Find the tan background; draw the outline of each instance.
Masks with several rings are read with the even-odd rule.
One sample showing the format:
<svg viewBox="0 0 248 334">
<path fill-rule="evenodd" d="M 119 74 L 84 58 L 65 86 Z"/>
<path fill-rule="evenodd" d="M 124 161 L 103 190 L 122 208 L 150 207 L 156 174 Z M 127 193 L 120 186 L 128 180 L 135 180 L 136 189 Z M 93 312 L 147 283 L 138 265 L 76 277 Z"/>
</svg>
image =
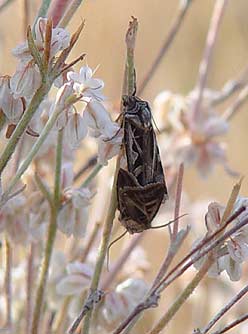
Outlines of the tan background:
<svg viewBox="0 0 248 334">
<path fill-rule="evenodd" d="M 74 57 L 80 53 L 87 52 L 87 63 L 92 67 L 100 65 L 97 75 L 105 81 L 105 95 L 111 100 L 117 100 L 120 96 L 123 73 L 125 54 L 124 36 L 130 16 L 133 15 L 139 19 L 139 28 L 136 52 L 136 62 L 138 82 L 140 82 L 157 53 L 166 35 L 177 8 L 178 1 L 172 0 L 86 0 L 69 28 L 71 32 L 80 22 L 81 18 L 86 18 L 86 27 L 81 39 L 80 43 L 74 53 Z M 193 89 L 197 77 L 199 62 L 202 55 L 208 27 L 215 0 L 195 0 L 173 45 L 158 69 L 145 91 L 143 97 L 151 102 L 159 92 L 165 89 L 184 94 Z M 248 44 L 248 2 L 244 0 L 229 1 L 219 33 L 208 80 L 208 86 L 215 89 L 220 89 L 227 80 L 238 75 L 247 64 Z M 16 1 L 0 14 L 0 74 L 13 73 L 15 66 L 15 60 L 10 57 L 10 49 L 23 39 L 22 14 L 22 1 Z M 186 170 L 185 190 L 192 200 L 215 198 L 225 203 L 234 181 L 230 176 L 226 175 L 222 168 L 218 167 L 207 180 L 201 180 L 193 169 Z M 248 166 L 247 144 L 248 140 L 248 122 L 247 103 L 232 121 L 230 131 L 225 139 L 228 145 L 228 157 L 232 168 L 247 176 Z M 204 318 L 208 319 L 208 307 L 209 289 L 202 289 L 202 294 L 193 297 L 193 301 L 201 310 L 201 314 L 195 312 L 197 307 L 182 310 L 170 327 L 169 333 L 186 333 L 192 330 L 192 319 L 194 325 L 206 324 Z M 151 232 L 144 245 L 149 254 L 153 267 L 149 277 L 153 276 L 165 248 L 164 232 Z M 164 305 L 168 305 L 168 301 L 179 292 L 181 282 L 165 298 Z M 242 190 L 243 195 L 248 195 L 248 182 L 246 177 Z M 31 1 L 31 13 L 35 14 L 36 6 L 36 1 Z M 211 280 L 206 285 L 215 284 Z M 216 292 L 216 300 L 220 296 Z M 188 280 L 186 276 L 184 283 Z"/>
</svg>

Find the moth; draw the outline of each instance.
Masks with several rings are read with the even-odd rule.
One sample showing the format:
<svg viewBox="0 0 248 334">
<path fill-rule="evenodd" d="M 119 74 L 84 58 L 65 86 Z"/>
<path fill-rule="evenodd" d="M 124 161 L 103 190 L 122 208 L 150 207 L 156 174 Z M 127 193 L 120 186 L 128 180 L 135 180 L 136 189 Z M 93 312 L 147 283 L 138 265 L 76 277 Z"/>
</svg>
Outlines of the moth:
<svg viewBox="0 0 248 334">
<path fill-rule="evenodd" d="M 151 228 L 151 223 L 158 211 L 162 203 L 168 198 L 168 194 L 155 133 L 152 124 L 152 115 L 149 103 L 135 96 L 124 95 L 122 100 L 123 104 L 123 119 L 122 126 L 124 130 L 123 144 L 124 152 L 127 162 L 127 169 L 120 168 L 117 179 L 117 191 L 118 209 L 120 212 L 119 220 L 129 233 L 138 233 Z"/>
</svg>

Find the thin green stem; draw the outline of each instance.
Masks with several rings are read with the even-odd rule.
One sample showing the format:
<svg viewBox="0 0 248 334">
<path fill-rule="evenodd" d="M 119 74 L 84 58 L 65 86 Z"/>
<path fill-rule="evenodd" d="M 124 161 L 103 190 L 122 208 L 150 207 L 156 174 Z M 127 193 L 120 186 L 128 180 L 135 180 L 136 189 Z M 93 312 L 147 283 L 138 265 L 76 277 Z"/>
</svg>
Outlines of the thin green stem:
<svg viewBox="0 0 248 334">
<path fill-rule="evenodd" d="M 81 4 L 82 4 L 83 0 L 73 0 L 70 5 L 67 9 L 64 16 L 63 17 L 58 24 L 58 26 L 65 28 L 68 24 L 75 13 Z"/>
<path fill-rule="evenodd" d="M 6 305 L 6 316 L 7 314 L 6 323 L 6 327 L 11 329 L 12 325 L 12 256 L 13 254 L 11 245 L 9 241 L 6 236 L 5 244 L 6 252 L 6 257 L 5 262 L 6 260 L 5 285 Z"/>
<path fill-rule="evenodd" d="M 211 265 L 212 265 L 213 261 L 210 257 L 208 259 L 192 280 L 187 286 L 184 290 L 165 314 L 159 321 L 155 326 L 149 333 L 150 334 L 156 334 L 160 333 L 174 316 L 181 307 L 183 305 L 199 284 L 206 274 Z"/>
<path fill-rule="evenodd" d="M 15 0 L 7 0 L 3 2 L 0 6 L 0 12 L 13 2 Z"/>
<path fill-rule="evenodd" d="M 26 110 L 17 126 L 3 152 L 0 158 L 0 175 L 1 175 L 8 162 L 12 156 L 15 150 L 16 146 L 27 127 L 31 119 L 35 113 L 38 107 L 50 89 L 52 82 L 50 82 L 46 84 L 42 84 L 38 90 L 37 90 L 32 99 L 27 110 Z"/>
<path fill-rule="evenodd" d="M 91 293 L 97 290 L 104 263 L 111 234 L 113 223 L 114 218 L 117 207 L 117 196 L 116 185 L 119 168 L 119 157 L 116 164 L 115 176 L 113 183 L 110 204 L 107 215 L 104 225 L 103 229 L 101 242 L 96 263 L 94 274 L 91 281 L 90 290 Z M 90 329 L 90 324 L 92 316 L 92 311 L 94 310 L 89 310 L 85 317 L 85 319 L 82 330 L 83 334 L 88 334 Z"/>
<path fill-rule="evenodd" d="M 103 165 L 97 164 L 88 176 L 81 185 L 80 187 L 87 187 L 94 178 L 99 172 L 102 169 Z"/>
<path fill-rule="evenodd" d="M 60 201 L 60 186 L 61 172 L 62 158 L 63 136 L 63 129 L 58 132 L 57 144 L 56 159 L 55 178 L 54 193 L 53 202 L 53 206 L 51 206 L 50 218 L 50 222 L 48 228 L 48 232 L 46 244 L 44 257 L 41 270 L 41 273 L 37 290 L 34 313 L 33 317 L 31 333 L 33 334 L 37 334 L 39 329 L 39 325 L 42 311 L 43 301 L 46 285 L 51 257 L 57 230 L 57 215 L 59 207 Z"/>
<path fill-rule="evenodd" d="M 47 12 L 51 2 L 51 0 L 43 0 L 40 7 L 34 23 L 33 26 L 33 33 L 34 31 L 35 25 L 39 18 L 41 17 L 45 17 L 47 16 Z"/>
</svg>

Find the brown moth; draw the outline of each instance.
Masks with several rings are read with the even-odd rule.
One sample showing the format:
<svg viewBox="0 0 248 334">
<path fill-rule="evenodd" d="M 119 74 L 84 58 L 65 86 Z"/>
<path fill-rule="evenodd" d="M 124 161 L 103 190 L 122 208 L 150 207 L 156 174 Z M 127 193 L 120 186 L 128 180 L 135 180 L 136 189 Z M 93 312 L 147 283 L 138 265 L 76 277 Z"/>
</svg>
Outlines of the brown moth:
<svg viewBox="0 0 248 334">
<path fill-rule="evenodd" d="M 117 190 L 118 208 L 120 212 L 119 220 L 129 233 L 138 233 L 151 228 L 151 223 L 158 211 L 162 203 L 168 198 L 168 194 L 165 182 L 164 175 L 155 134 L 152 124 L 152 119 L 151 110 L 148 103 L 135 96 L 125 96 L 123 98 L 123 109 L 124 107 L 123 122 L 124 136 L 123 140 L 124 152 L 127 162 L 127 170 L 120 167 L 117 180 Z"/>
</svg>

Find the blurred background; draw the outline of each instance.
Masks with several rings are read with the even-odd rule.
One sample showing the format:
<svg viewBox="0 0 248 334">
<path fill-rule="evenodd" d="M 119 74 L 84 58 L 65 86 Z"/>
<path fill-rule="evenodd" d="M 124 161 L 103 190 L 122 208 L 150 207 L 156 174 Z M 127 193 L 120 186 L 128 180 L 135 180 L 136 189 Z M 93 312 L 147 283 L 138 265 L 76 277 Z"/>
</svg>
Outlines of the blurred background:
<svg viewBox="0 0 248 334">
<path fill-rule="evenodd" d="M 125 34 L 131 15 L 138 17 L 139 27 L 135 56 L 138 85 L 140 83 L 158 52 L 166 36 L 177 10 L 178 1 L 170 0 L 129 0 L 122 1 L 110 0 L 85 0 L 68 28 L 72 33 L 80 23 L 82 18 L 86 20 L 86 26 L 80 41 L 73 52 L 72 59 L 82 52 L 86 52 L 88 65 L 93 68 L 100 65 L 96 75 L 105 81 L 105 95 L 111 101 L 116 102 L 120 99 L 125 59 Z M 215 0 L 194 0 L 181 29 L 169 51 L 163 59 L 154 76 L 141 96 L 145 99 L 152 102 L 158 93 L 164 90 L 170 90 L 175 93 L 186 94 L 194 88 L 198 73 L 199 63 L 202 56 L 212 11 Z M 238 76 L 247 65 L 248 55 L 248 2 L 244 0 L 229 1 L 223 18 L 214 51 L 213 61 L 210 68 L 207 87 L 220 90 L 227 81 Z M 190 333 L 194 327 L 203 326 L 217 308 L 233 294 L 233 289 L 240 289 L 242 282 L 232 283 L 232 288 L 224 278 L 222 283 L 209 279 L 200 287 L 198 293 L 193 296 L 187 306 L 182 309 L 171 323 L 166 333 Z M 222 167 L 216 167 L 210 177 L 205 180 L 201 179 L 193 167 L 185 170 L 184 190 L 187 195 L 187 201 L 194 202 L 203 201 L 205 210 L 199 204 L 198 217 L 196 223 L 203 224 L 203 217 L 210 200 L 217 200 L 224 204 L 227 200 L 233 185 L 236 180 L 225 173 Z M 23 12 L 23 1 L 15 0 L 0 15 L 0 74 L 11 74 L 15 71 L 16 61 L 11 55 L 11 49 L 24 39 Z M 248 192 L 248 182 L 247 178 L 248 162 L 247 146 L 248 142 L 248 102 L 231 121 L 230 130 L 224 140 L 227 144 L 227 153 L 230 165 L 234 170 L 245 176 L 241 193 L 247 196 Z M 143 238 L 143 245 L 152 268 L 145 274 L 148 280 L 152 279 L 164 254 L 167 241 L 167 233 L 163 231 L 149 232 Z M 190 274 L 186 275 L 182 280 L 174 285 L 166 294 L 159 309 L 149 312 L 142 325 L 146 327 L 166 309 L 170 302 L 180 291 L 190 278 Z M 39 6 L 39 1 L 30 1 L 30 23 L 32 23 Z M 234 330 L 233 333 L 247 333 L 247 328 L 239 331 Z M 223 104 L 225 108 L 232 99 Z M 143 329 L 139 329 L 136 333 L 143 333 Z M 231 318 L 236 316 L 233 312 Z"/>
</svg>

